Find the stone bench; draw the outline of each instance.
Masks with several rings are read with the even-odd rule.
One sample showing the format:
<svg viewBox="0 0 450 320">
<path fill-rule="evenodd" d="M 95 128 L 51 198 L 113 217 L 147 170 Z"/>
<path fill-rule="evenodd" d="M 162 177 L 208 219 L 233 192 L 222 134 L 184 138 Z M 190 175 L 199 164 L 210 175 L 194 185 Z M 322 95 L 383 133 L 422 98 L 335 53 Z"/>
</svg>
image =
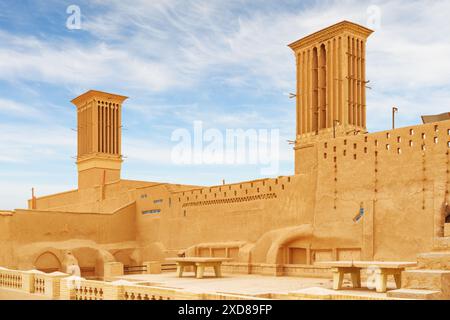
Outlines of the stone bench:
<svg viewBox="0 0 450 320">
<path fill-rule="evenodd" d="M 193 266 L 196 278 L 200 279 L 203 278 L 205 267 L 211 267 L 214 269 L 216 277 L 222 277 L 221 268 L 222 263 L 232 260 L 228 258 L 219 258 L 197 257 L 185 257 L 183 258 L 169 258 L 165 260 L 175 262 L 177 265 L 177 276 L 182 278 L 183 272 L 185 267 L 189 266 Z"/>
<path fill-rule="evenodd" d="M 397 288 L 401 288 L 401 273 L 408 267 L 413 267 L 418 264 L 415 262 L 397 262 L 363 261 L 330 261 L 326 262 L 320 262 L 318 265 L 326 266 L 332 269 L 333 275 L 333 290 L 341 290 L 345 273 L 351 275 L 353 288 L 361 288 L 361 269 L 369 269 L 374 271 L 376 291 L 382 293 L 387 291 L 387 277 L 391 275 L 394 277 Z"/>
</svg>

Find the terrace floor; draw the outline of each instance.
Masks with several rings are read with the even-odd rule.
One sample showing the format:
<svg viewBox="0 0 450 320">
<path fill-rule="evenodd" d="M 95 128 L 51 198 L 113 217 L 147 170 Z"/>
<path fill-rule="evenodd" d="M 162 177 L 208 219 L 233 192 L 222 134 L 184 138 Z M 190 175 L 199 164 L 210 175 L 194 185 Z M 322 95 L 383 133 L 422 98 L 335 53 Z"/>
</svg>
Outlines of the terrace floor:
<svg viewBox="0 0 450 320">
<path fill-rule="evenodd" d="M 279 277 L 256 275 L 224 274 L 223 278 L 215 278 L 213 272 L 205 272 L 205 277 L 202 279 L 196 279 L 193 272 L 185 272 L 182 278 L 178 278 L 175 272 L 166 272 L 159 274 L 142 274 L 121 276 L 120 279 L 142 285 L 156 286 L 167 288 L 179 289 L 195 293 L 221 293 L 268 298 L 291 299 L 387 299 L 386 293 L 378 293 L 373 290 L 366 289 L 364 281 L 362 284 L 363 288 L 355 290 L 351 288 L 351 283 L 349 279 L 344 280 L 344 289 L 339 291 L 332 290 L 332 280 L 324 278 L 286 277 Z M 395 289 L 395 284 L 392 282 L 388 282 L 388 290 Z"/>
</svg>

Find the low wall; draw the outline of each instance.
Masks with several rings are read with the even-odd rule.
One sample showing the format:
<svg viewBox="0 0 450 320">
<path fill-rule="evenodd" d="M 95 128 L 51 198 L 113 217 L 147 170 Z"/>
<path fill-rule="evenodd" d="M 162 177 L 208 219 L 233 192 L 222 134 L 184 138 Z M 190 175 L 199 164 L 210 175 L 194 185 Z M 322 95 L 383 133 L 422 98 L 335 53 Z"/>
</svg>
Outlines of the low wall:
<svg viewBox="0 0 450 320">
<path fill-rule="evenodd" d="M 94 241 L 98 243 L 116 243 L 135 239 L 135 203 L 133 202 L 111 213 L 95 213 L 61 212 L 30 210 L 15 210 L 12 216 L 10 216 L 10 240 L 25 243 L 51 241 L 51 242 L 78 239 L 85 239 Z"/>
<path fill-rule="evenodd" d="M 59 273 L 46 274 L 36 270 L 30 271 L 23 271 L 0 268 L 0 299 L 8 299 L 9 296 L 21 299 L 29 299 L 33 300 L 46 299 L 75 300 L 263 300 L 260 298 L 256 297 L 217 293 L 194 293 L 183 290 L 148 286 L 139 286 L 126 281 L 119 281 L 111 282 L 88 280 L 82 278 L 72 277 L 67 274 Z"/>
<path fill-rule="evenodd" d="M 12 290 L 19 294 L 34 294 L 49 299 L 58 299 L 60 296 L 60 283 L 61 279 L 66 277 L 69 275 L 57 272 L 48 274 L 36 270 L 26 271 L 11 270 L 4 268 L 0 268 L 0 289 Z"/>
</svg>

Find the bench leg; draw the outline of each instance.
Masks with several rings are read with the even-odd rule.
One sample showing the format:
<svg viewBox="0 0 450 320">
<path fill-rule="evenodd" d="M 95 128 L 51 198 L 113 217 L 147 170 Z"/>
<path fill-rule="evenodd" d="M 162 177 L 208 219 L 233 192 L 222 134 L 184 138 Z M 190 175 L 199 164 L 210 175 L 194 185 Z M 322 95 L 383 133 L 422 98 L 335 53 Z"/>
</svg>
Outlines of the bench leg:
<svg viewBox="0 0 450 320">
<path fill-rule="evenodd" d="M 215 265 L 214 267 L 215 275 L 217 278 L 221 278 L 222 276 L 221 270 L 221 266 L 219 265 Z"/>
<path fill-rule="evenodd" d="M 335 270 L 333 273 L 333 289 L 336 290 L 341 290 L 342 288 L 343 281 L 344 277 L 344 272 L 340 270 Z"/>
<path fill-rule="evenodd" d="M 197 277 L 197 267 L 195 264 L 193 267 L 194 269 L 195 277 Z"/>
<path fill-rule="evenodd" d="M 401 271 L 400 273 L 396 273 L 393 275 L 395 280 L 396 286 L 399 290 L 400 289 L 402 284 L 401 281 Z"/>
<path fill-rule="evenodd" d="M 351 273 L 351 276 L 353 288 L 361 288 L 361 275 L 359 270 Z"/>
<path fill-rule="evenodd" d="M 376 274 L 376 291 L 380 293 L 382 293 L 386 292 L 387 288 L 387 276 L 385 272 L 379 271 Z"/>
<path fill-rule="evenodd" d="M 204 270 L 205 267 L 201 265 L 200 265 L 198 266 L 197 267 L 197 271 L 196 278 L 201 279 L 203 278 Z"/>
<path fill-rule="evenodd" d="M 177 276 L 181 278 L 183 274 L 184 266 L 182 265 L 177 265 Z"/>
</svg>

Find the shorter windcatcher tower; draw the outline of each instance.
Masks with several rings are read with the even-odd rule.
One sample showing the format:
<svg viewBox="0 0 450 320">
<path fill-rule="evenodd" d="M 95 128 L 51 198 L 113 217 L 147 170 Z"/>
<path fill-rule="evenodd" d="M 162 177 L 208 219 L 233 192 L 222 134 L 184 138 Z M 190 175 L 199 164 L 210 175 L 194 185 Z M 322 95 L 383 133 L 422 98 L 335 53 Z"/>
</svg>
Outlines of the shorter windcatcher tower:
<svg viewBox="0 0 450 320">
<path fill-rule="evenodd" d="M 127 97 L 94 90 L 90 90 L 71 101 L 77 108 L 77 114 L 78 152 L 77 156 L 78 176 L 78 185 L 79 189 L 87 188 L 115 181 L 120 179 L 121 166 L 122 162 L 121 145 L 121 116 L 122 104 L 127 98 Z"/>
<path fill-rule="evenodd" d="M 289 45 L 295 54 L 297 65 L 297 111 L 296 148 L 296 173 L 302 172 L 302 162 L 308 162 L 308 150 L 317 142 L 322 140 L 340 136 L 357 134 L 366 132 L 366 72 L 365 64 L 366 48 L 366 40 L 373 31 L 362 26 L 347 21 L 343 21 L 301 39 Z"/>
</svg>

